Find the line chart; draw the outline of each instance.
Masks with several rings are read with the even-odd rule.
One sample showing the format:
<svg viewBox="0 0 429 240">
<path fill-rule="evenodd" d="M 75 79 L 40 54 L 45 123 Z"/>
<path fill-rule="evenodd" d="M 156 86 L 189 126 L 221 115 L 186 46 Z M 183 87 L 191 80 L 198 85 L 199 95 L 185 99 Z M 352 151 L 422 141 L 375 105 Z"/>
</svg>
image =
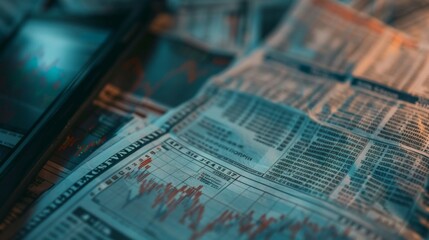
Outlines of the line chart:
<svg viewBox="0 0 429 240">
<path fill-rule="evenodd" d="M 170 139 L 135 161 L 126 166 L 101 184 L 91 194 L 93 201 L 124 221 L 158 238 L 178 237 L 182 239 L 211 239 L 215 238 L 262 239 L 275 239 L 279 237 L 290 239 L 299 239 L 303 238 L 312 239 L 349 239 L 349 229 L 342 229 L 337 227 L 333 220 L 311 212 L 303 207 L 284 199 L 280 198 L 256 188 L 240 182 L 238 174 L 226 168 L 206 159 L 176 143 Z M 169 229 L 164 228 L 169 225 Z"/>
</svg>

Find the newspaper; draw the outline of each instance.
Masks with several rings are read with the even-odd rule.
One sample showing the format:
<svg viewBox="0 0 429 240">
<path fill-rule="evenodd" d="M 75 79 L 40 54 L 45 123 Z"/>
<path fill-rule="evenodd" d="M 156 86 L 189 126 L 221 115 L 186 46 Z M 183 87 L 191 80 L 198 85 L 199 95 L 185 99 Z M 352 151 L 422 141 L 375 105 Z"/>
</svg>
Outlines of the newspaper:
<svg viewBox="0 0 429 240">
<path fill-rule="evenodd" d="M 368 27 L 354 11 L 341 16 L 339 6 L 329 1 L 314 0 L 301 2 L 296 8 L 312 17 L 334 18 L 343 16 L 342 24 L 351 20 L 356 22 L 348 27 L 363 32 L 366 36 L 349 43 L 337 35 L 343 31 L 331 31 L 326 21 L 313 21 L 323 24 L 342 49 L 335 56 L 323 51 L 327 45 L 313 45 L 314 54 L 295 56 L 287 46 L 292 36 L 301 32 L 289 30 L 289 18 L 269 46 L 255 52 L 227 71 L 211 80 L 196 97 L 171 111 L 147 127 L 121 140 L 82 165 L 54 188 L 17 224 L 20 228 L 9 229 L 2 237 L 61 239 L 85 238 L 112 239 L 333 239 L 428 239 L 427 210 L 429 163 L 429 109 L 422 98 L 371 79 L 364 79 L 354 75 L 355 69 L 373 49 L 344 51 L 362 46 L 365 41 L 378 41 L 376 35 L 391 31 L 379 22 L 375 21 L 377 31 Z M 348 60 L 347 56 L 354 57 L 343 64 L 340 59 Z"/>
<path fill-rule="evenodd" d="M 269 40 L 268 44 L 275 52 L 286 56 L 305 61 L 313 65 L 317 65 L 341 73 L 348 73 L 352 71 L 361 60 L 370 52 L 378 46 L 380 36 L 389 29 L 379 21 L 338 4 L 330 1 L 302 1 L 294 10 L 290 16 L 286 18 L 280 28 Z"/>
<path fill-rule="evenodd" d="M 428 47 L 424 44 L 395 29 L 384 24 L 376 19 L 367 16 L 329 1 L 303 1 L 295 10 L 278 31 L 270 40 L 269 45 L 275 52 L 325 68 L 341 73 L 348 73 L 356 77 L 374 82 L 423 98 L 429 99 L 428 66 Z"/>
<path fill-rule="evenodd" d="M 175 32 L 180 35 L 210 46 L 215 49 L 220 50 L 220 49 L 234 54 L 241 55 L 254 48 L 264 41 L 280 22 L 283 16 L 288 14 L 288 13 L 298 1 L 292 0 L 222 0 L 218 1 L 206 0 L 184 0 L 179 3 L 176 19 L 177 22 Z"/>
<path fill-rule="evenodd" d="M 409 23 L 408 27 L 412 27 L 413 22 L 417 24 L 417 28 L 420 26 L 419 21 L 421 17 L 419 12 L 429 6 L 429 1 L 425 0 L 337 0 L 337 2 L 341 3 L 354 9 L 369 15 L 378 19 L 392 26 L 397 27 L 397 21 L 402 22 L 403 21 Z"/>
<path fill-rule="evenodd" d="M 418 223 L 421 213 L 428 171 L 427 146 L 406 147 L 383 136 L 398 133 L 390 126 L 398 121 L 404 112 L 426 114 L 429 112 L 412 104 L 340 82 L 323 74 L 312 74 L 273 60 L 253 56 L 250 62 L 245 62 L 225 77 L 234 85 L 238 82 L 248 83 L 255 74 L 245 74 L 259 72 L 258 80 L 265 73 L 266 84 L 282 82 L 275 91 L 286 93 L 281 95 L 259 89 L 259 94 L 244 86 L 236 90 L 230 84 L 221 89 L 206 88 L 206 92 L 165 117 L 152 126 L 133 135 L 97 156 L 64 181 L 53 191 L 57 197 L 45 199 L 38 214 L 29 220 L 18 236 L 28 238 L 51 236 L 57 238 L 85 235 L 102 238 L 126 239 L 147 238 L 162 239 L 175 238 L 184 239 L 215 238 L 274 238 L 278 237 L 297 238 L 373 238 L 418 237 L 423 226 Z M 300 88 L 315 84 L 331 86 L 317 94 L 318 87 L 300 96 L 287 95 L 291 85 Z M 320 95 L 317 105 L 300 104 L 307 96 Z M 352 107 L 362 107 L 362 112 L 351 114 Z M 342 103 L 336 94 L 348 99 Z M 226 79 L 215 79 L 220 85 Z M 347 121 L 343 120 L 345 115 L 351 118 Z M 276 73 L 273 78 L 267 73 Z M 366 119 L 357 121 L 363 115 Z M 412 121 L 406 126 L 412 127 Z"/>
</svg>

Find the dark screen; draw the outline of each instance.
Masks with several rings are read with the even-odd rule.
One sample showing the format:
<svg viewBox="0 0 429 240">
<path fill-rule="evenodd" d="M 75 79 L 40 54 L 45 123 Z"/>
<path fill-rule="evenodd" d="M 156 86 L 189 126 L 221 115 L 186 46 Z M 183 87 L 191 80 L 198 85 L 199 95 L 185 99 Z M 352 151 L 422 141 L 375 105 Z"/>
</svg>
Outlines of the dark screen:
<svg viewBox="0 0 429 240">
<path fill-rule="evenodd" d="M 84 27 L 76 24 L 56 22 L 52 22 L 45 20 L 29 20 L 12 39 L 0 54 L 0 162 L 7 154 L 30 129 L 62 91 L 67 87 L 82 67 L 86 64 L 90 57 L 106 39 L 109 31 L 90 27 Z"/>
</svg>

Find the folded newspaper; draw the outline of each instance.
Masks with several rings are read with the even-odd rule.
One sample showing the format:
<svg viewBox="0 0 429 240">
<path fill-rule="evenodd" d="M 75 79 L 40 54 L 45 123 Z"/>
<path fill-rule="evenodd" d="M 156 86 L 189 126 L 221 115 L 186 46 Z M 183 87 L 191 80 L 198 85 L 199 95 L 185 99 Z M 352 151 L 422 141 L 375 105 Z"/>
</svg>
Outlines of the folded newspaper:
<svg viewBox="0 0 429 240">
<path fill-rule="evenodd" d="M 3 238 L 46 239 L 404 239 L 425 239 L 429 237 L 429 117 L 427 83 L 428 55 L 425 46 L 374 19 L 328 0 L 309 0 L 299 2 L 267 44 L 241 60 L 227 71 L 211 79 L 193 99 L 172 110 L 149 126 L 115 142 L 82 165 L 40 199 L 31 211 L 3 234 Z"/>
</svg>

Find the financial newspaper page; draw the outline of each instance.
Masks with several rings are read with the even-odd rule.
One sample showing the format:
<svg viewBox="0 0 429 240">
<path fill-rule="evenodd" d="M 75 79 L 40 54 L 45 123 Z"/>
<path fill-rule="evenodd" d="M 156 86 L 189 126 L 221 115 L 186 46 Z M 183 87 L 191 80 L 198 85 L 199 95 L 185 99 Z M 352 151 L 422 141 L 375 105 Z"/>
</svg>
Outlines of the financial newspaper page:
<svg viewBox="0 0 429 240">
<path fill-rule="evenodd" d="M 343 40 L 335 34 L 336 24 L 323 33 L 335 39 L 343 50 L 334 55 L 321 51 L 329 47 L 328 42 L 309 43 L 314 51 L 287 47 L 291 40 L 286 39 L 300 31 L 274 36 L 274 45 L 258 50 L 225 73 L 213 79 L 196 97 L 172 111 L 151 125 L 112 145 L 76 170 L 40 200 L 26 220 L 21 220 L 21 229 L 4 233 L 4 237 L 59 239 L 87 238 L 138 239 L 303 239 L 396 239 L 400 238 L 423 239 L 428 237 L 427 215 L 429 162 L 429 111 L 421 97 L 384 85 L 374 79 L 365 79 L 352 75 L 365 53 L 373 50 L 366 41 L 377 43 L 377 34 L 384 36 L 384 27 L 366 28 L 366 21 L 356 21 L 356 28 L 368 33 L 356 42 Z M 301 2 L 297 8 L 307 9 L 307 16 L 317 16 L 308 11 L 319 12 L 323 18 L 341 17 L 338 4 L 318 0 Z M 351 17 L 342 16 L 348 21 L 358 17 Z M 303 54 L 301 59 L 291 52 Z M 283 27 L 278 33 L 286 33 Z M 359 50 L 367 45 L 367 50 Z"/>
<path fill-rule="evenodd" d="M 427 44 L 422 44 L 409 36 L 393 28 L 389 27 L 376 19 L 367 16 L 330 1 L 318 0 L 302 1 L 294 12 L 284 23 L 275 36 L 270 40 L 269 45 L 279 53 L 298 59 L 342 73 L 348 73 L 354 76 L 418 96 L 429 99 L 429 54 Z"/>
</svg>

